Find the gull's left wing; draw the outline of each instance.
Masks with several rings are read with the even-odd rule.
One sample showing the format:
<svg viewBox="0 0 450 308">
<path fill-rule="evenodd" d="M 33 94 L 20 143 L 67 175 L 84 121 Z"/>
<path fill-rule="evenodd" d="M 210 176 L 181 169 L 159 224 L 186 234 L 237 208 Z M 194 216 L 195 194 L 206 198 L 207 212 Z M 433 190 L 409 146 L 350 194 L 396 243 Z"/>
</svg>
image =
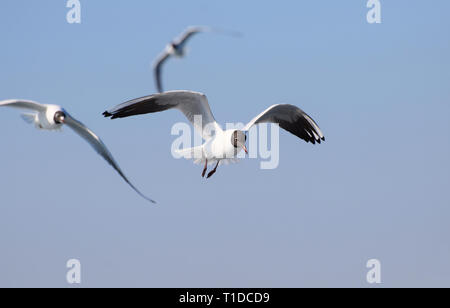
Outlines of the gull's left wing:
<svg viewBox="0 0 450 308">
<path fill-rule="evenodd" d="M 153 67 L 154 71 L 154 76 L 156 84 L 157 90 L 159 93 L 163 92 L 162 79 L 162 67 L 166 60 L 170 58 L 171 54 L 169 53 L 167 49 L 165 49 L 163 53 L 159 56 L 155 62 Z"/>
<path fill-rule="evenodd" d="M 66 117 L 63 123 L 68 126 L 84 139 L 94 148 L 96 152 L 104 158 L 119 174 L 132 189 L 137 192 L 140 196 L 149 201 L 153 203 L 157 203 L 155 201 L 149 198 L 140 192 L 128 179 L 122 171 L 105 145 L 97 135 L 88 128 L 82 123 L 75 119 L 66 112 Z"/>
<path fill-rule="evenodd" d="M 298 107 L 291 105 L 283 105 L 274 105 L 269 108 L 256 117 L 249 123 L 246 126 L 243 130 L 248 131 L 253 126 L 262 123 L 272 123 L 279 124 L 281 128 L 282 128 L 307 142 L 316 143 L 320 143 L 326 139 L 319 127 L 311 117 Z"/>
</svg>

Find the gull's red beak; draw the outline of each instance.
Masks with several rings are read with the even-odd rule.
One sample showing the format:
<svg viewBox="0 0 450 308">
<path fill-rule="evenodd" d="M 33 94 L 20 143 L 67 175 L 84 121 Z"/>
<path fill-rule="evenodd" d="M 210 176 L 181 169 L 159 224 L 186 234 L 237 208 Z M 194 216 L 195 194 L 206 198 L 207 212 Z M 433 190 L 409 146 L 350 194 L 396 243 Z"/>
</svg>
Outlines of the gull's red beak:
<svg viewBox="0 0 450 308">
<path fill-rule="evenodd" d="M 246 154 L 248 155 L 248 151 L 245 145 L 242 145 L 242 147 Z"/>
</svg>

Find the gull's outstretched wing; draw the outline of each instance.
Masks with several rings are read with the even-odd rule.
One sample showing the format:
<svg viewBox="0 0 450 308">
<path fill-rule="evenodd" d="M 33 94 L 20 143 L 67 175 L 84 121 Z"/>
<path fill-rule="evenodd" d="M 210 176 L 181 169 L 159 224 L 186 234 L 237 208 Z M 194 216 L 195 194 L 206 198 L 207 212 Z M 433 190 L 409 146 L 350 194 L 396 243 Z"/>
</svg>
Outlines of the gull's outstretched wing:
<svg viewBox="0 0 450 308">
<path fill-rule="evenodd" d="M 212 29 L 208 27 L 202 26 L 191 26 L 186 29 L 180 36 L 180 37 L 175 40 L 174 43 L 182 48 L 183 48 L 190 38 L 191 38 L 196 34 L 204 32 L 208 32 L 212 31 Z"/>
<path fill-rule="evenodd" d="M 315 144 L 316 142 L 321 143 L 321 141 L 325 141 L 325 137 L 316 122 L 307 114 L 298 107 L 291 105 L 274 105 L 253 119 L 244 129 L 244 131 L 248 131 L 253 126 L 262 123 L 272 123 L 279 124 L 281 128 L 286 130 L 298 137 L 306 141 Z"/>
<path fill-rule="evenodd" d="M 192 38 L 195 34 L 208 32 L 226 35 L 236 37 L 242 37 L 242 33 L 236 31 L 232 31 L 223 29 L 210 27 L 206 26 L 189 26 L 180 36 L 180 37 L 173 42 L 183 48 L 190 38 Z"/>
<path fill-rule="evenodd" d="M 162 75 L 161 77 L 162 71 L 162 67 L 165 62 L 171 55 L 167 49 L 165 49 L 165 50 L 156 60 L 153 67 L 154 67 L 154 76 L 156 84 L 157 90 L 159 93 L 163 92 L 162 81 Z"/>
<path fill-rule="evenodd" d="M 140 192 L 128 179 L 124 174 L 105 145 L 98 136 L 83 124 L 72 117 L 66 112 L 66 117 L 64 123 L 76 132 L 80 136 L 84 139 L 94 148 L 96 152 L 104 158 L 119 174 L 131 188 L 137 192 L 140 196 L 149 201 L 153 203 L 157 203 L 155 201 L 149 198 Z"/>
<path fill-rule="evenodd" d="M 0 107 L 11 107 L 15 108 L 26 109 L 38 112 L 44 112 L 47 110 L 47 106 L 42 104 L 37 103 L 37 102 L 25 100 L 11 99 L 12 100 L 8 100 L 0 101 Z"/>
<path fill-rule="evenodd" d="M 110 110 L 103 113 L 104 117 L 111 117 L 111 119 L 122 118 L 138 115 L 165 111 L 171 109 L 178 109 L 187 117 L 197 131 L 204 139 L 208 139 L 212 137 L 217 129 L 221 129 L 214 118 L 212 113 L 206 96 L 201 93 L 189 91 L 171 91 L 163 93 L 147 96 L 129 101 L 117 106 Z"/>
</svg>

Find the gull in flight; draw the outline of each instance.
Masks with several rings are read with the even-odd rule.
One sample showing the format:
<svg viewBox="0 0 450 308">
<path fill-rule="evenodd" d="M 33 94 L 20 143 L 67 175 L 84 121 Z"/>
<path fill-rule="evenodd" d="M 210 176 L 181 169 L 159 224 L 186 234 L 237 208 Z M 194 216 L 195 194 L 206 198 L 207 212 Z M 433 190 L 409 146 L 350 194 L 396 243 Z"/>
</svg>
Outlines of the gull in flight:
<svg viewBox="0 0 450 308">
<path fill-rule="evenodd" d="M 190 38 L 199 33 L 210 32 L 223 33 L 228 34 L 234 36 L 240 36 L 240 33 L 234 32 L 225 31 L 203 26 L 191 26 L 186 29 L 181 35 L 172 42 L 168 44 L 162 53 L 158 57 L 154 63 L 153 67 L 154 71 L 155 78 L 157 90 L 159 93 L 163 92 L 162 79 L 162 66 L 170 57 L 174 56 L 178 58 L 183 58 L 186 54 L 186 44 Z"/>
<path fill-rule="evenodd" d="M 180 155 L 187 159 L 195 159 L 195 163 L 204 163 L 202 176 L 205 177 L 209 164 L 215 164 L 214 169 L 206 176 L 209 178 L 216 173 L 219 164 L 236 161 L 237 155 L 243 150 L 248 154 L 246 146 L 246 134 L 252 126 L 262 123 L 273 123 L 278 124 L 284 129 L 307 142 L 315 144 L 326 140 L 317 123 L 307 114 L 296 106 L 280 104 L 272 106 L 253 119 L 241 130 L 223 130 L 216 121 L 211 111 L 207 98 L 204 94 L 190 91 L 169 91 L 132 100 L 119 105 L 112 109 L 103 113 L 104 116 L 113 119 L 158 112 L 173 109 L 181 111 L 188 119 L 205 141 L 202 146 L 179 151 Z"/>
<path fill-rule="evenodd" d="M 143 198 L 153 203 L 156 202 L 141 193 L 128 179 L 124 174 L 105 145 L 100 139 L 99 137 L 83 124 L 75 119 L 65 110 L 61 107 L 56 105 L 44 105 L 33 101 L 23 100 L 7 100 L 3 101 L 0 101 L 0 107 L 10 107 L 28 110 L 31 112 L 29 113 L 22 114 L 22 117 L 27 123 L 34 124 L 36 128 L 44 130 L 56 131 L 61 129 L 63 125 L 66 125 L 90 144 L 98 154 L 102 156 L 119 174 L 131 187 L 134 190 Z"/>
</svg>

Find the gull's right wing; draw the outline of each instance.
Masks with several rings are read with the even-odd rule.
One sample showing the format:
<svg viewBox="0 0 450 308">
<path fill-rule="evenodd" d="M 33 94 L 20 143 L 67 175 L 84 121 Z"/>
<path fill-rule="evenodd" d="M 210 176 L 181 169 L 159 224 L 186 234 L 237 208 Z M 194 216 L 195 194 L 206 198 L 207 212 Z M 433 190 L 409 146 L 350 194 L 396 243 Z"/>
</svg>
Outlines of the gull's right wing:
<svg viewBox="0 0 450 308">
<path fill-rule="evenodd" d="M 187 118 L 201 136 L 205 139 L 211 138 L 216 130 L 221 129 L 217 123 L 212 113 L 206 96 L 201 93 L 189 91 L 169 91 L 132 100 L 124 103 L 104 112 L 103 115 L 112 119 L 121 118 L 151 113 L 160 112 L 171 109 L 176 109 L 181 111 Z"/>
</svg>

